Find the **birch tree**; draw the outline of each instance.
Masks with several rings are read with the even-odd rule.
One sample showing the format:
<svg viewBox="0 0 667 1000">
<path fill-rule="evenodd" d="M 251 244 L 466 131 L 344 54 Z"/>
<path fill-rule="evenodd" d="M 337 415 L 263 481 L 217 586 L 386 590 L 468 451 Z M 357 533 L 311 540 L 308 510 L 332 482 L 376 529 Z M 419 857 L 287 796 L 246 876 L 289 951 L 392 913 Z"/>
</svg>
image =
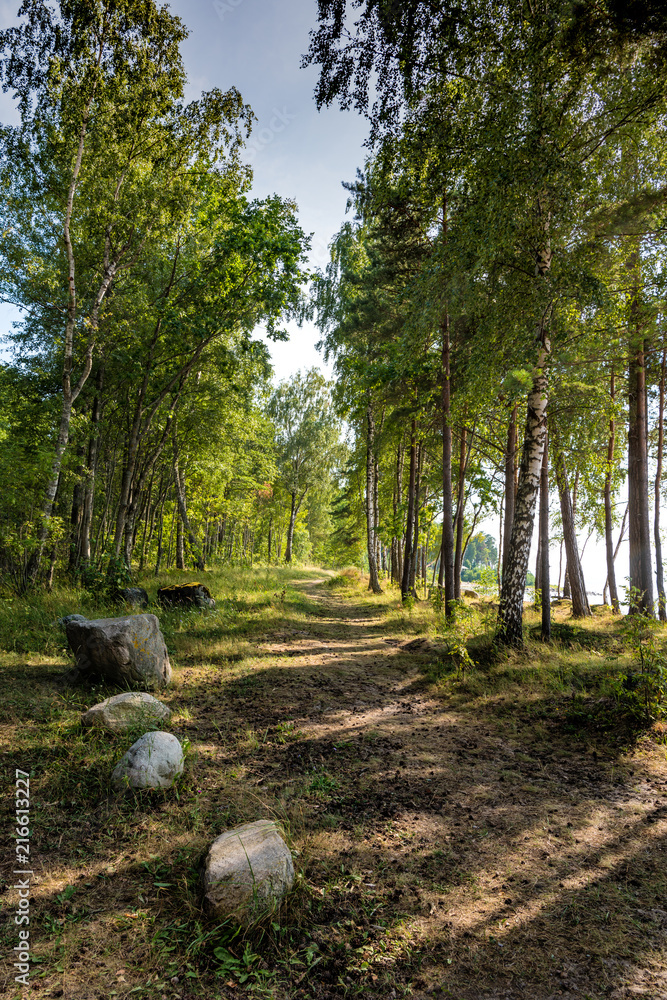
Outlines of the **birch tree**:
<svg viewBox="0 0 667 1000">
<path fill-rule="evenodd" d="M 197 156 L 214 163 L 224 147 L 234 155 L 250 113 L 235 90 L 225 95 L 215 91 L 186 107 L 181 102 L 185 80 L 179 48 L 187 33 L 180 20 L 150 0 L 60 0 L 53 9 L 41 0 L 25 0 L 19 11 L 20 24 L 0 33 L 2 87 L 16 99 L 21 124 L 2 130 L 2 184 L 6 192 L 0 282 L 2 297 L 24 310 L 49 312 L 61 357 L 61 407 L 53 460 L 42 507 L 43 521 L 30 572 L 36 577 L 49 528 L 63 457 L 69 440 L 72 409 L 91 372 L 100 334 L 100 318 L 111 288 L 121 273 L 137 265 L 149 238 L 172 228 L 179 213 L 179 188 Z"/>
</svg>

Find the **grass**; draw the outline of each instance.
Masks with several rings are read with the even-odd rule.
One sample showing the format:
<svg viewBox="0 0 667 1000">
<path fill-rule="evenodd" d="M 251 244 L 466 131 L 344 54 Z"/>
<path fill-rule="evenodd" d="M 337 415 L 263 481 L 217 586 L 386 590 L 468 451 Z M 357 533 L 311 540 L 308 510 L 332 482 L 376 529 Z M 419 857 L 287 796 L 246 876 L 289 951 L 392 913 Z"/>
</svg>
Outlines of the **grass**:
<svg viewBox="0 0 667 1000">
<path fill-rule="evenodd" d="M 31 844 L 36 875 L 32 902 L 33 996 L 229 998 L 243 993 L 280 1000 L 335 997 L 492 996 L 499 983 L 539 1000 L 566 983 L 597 1000 L 630 983 L 654 997 L 665 965 L 659 935 L 665 881 L 662 806 L 667 788 L 663 731 L 641 728 L 619 707 L 617 679 L 632 659 L 619 623 L 610 615 L 575 624 L 559 609 L 549 648 L 533 638 L 538 616 L 527 610 L 525 652 L 499 652 L 492 645 L 492 613 L 484 600 L 462 607 L 454 627 L 446 630 L 441 613 L 423 601 L 403 608 L 394 590 L 374 597 L 353 570 L 330 576 L 319 590 L 308 586 L 322 571 L 261 569 L 207 572 L 204 581 L 218 601 L 212 612 L 157 609 L 174 668 L 174 684 L 161 696 L 175 711 L 168 725 L 186 748 L 186 770 L 172 790 L 116 795 L 110 787 L 111 768 L 140 734 L 83 730 L 80 712 L 113 692 L 101 686 L 72 685 L 59 617 L 76 611 L 96 618 L 123 611 L 76 589 L 0 603 L 1 743 L 3 773 L 11 793 L 15 767 L 31 771 Z M 207 921 L 201 906 L 201 864 L 211 840 L 230 827 L 266 816 L 279 820 L 294 854 L 297 883 L 279 913 L 248 931 Z M 2 870 L 9 905 L 0 932 L 6 955 L 15 945 L 13 874 L 10 857 Z M 157 586 L 197 577 L 172 574 L 143 583 L 154 596 Z M 11 798 L 3 803 L 2 828 L 12 829 Z M 6 965 L 8 996 L 19 996 Z M 451 654 L 464 645 L 471 663 Z"/>
</svg>

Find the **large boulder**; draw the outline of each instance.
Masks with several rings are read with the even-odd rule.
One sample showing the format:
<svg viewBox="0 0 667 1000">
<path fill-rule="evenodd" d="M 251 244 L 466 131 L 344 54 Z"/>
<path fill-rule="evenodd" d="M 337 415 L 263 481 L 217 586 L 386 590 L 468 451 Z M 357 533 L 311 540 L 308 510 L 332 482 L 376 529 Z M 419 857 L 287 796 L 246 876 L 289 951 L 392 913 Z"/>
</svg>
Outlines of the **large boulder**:
<svg viewBox="0 0 667 1000">
<path fill-rule="evenodd" d="M 122 617 L 92 620 L 71 616 L 65 625 L 68 641 L 75 658 L 78 671 L 84 674 L 97 676 L 108 682 L 134 688 L 149 689 L 164 687 L 171 680 L 171 668 L 167 651 L 157 617 L 151 614 L 139 614 Z"/>
<path fill-rule="evenodd" d="M 157 593 L 157 600 L 165 606 L 178 606 L 204 608 L 215 608 L 215 602 L 206 586 L 197 582 L 187 584 L 167 586 L 159 589 Z"/>
<path fill-rule="evenodd" d="M 242 923 L 250 922 L 274 908 L 294 883 L 294 869 L 290 851 L 280 834 L 276 823 L 270 820 L 261 820 L 226 831 L 213 842 L 207 855 L 204 872 L 204 889 L 206 906 L 213 915 L 221 919 L 232 918 Z"/>
<path fill-rule="evenodd" d="M 174 735 L 160 731 L 154 731 L 145 734 L 129 749 L 116 766 L 112 774 L 112 784 L 119 789 L 130 787 L 135 789 L 150 788 L 169 788 L 183 769 L 184 754 L 180 743 Z"/>
<path fill-rule="evenodd" d="M 163 703 L 146 692 L 126 692 L 106 699 L 92 707 L 83 714 L 81 719 L 83 726 L 100 726 L 115 732 L 142 725 L 146 728 L 161 721 L 167 721 L 171 715 L 171 710 Z"/>
</svg>

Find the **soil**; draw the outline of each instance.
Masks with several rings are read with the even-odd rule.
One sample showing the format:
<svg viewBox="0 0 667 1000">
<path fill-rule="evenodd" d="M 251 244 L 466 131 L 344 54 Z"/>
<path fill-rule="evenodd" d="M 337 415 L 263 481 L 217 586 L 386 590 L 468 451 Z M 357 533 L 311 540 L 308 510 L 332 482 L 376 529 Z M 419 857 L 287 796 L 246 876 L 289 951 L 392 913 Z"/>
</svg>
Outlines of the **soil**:
<svg viewBox="0 0 667 1000">
<path fill-rule="evenodd" d="M 451 708 L 425 676 L 424 664 L 434 656 L 431 642 L 388 635 L 382 612 L 327 593 L 318 580 L 303 585 L 314 605 L 308 629 L 272 634 L 258 654 L 275 658 L 261 684 L 228 706 L 230 723 L 243 714 L 257 733 L 266 730 L 272 741 L 270 752 L 252 766 L 254 786 L 267 803 L 297 778 L 307 778 L 315 794 L 303 796 L 304 828 L 311 836 L 306 878 L 326 899 L 315 919 L 315 936 L 328 958 L 309 974 L 305 997 L 342 997 L 362 976 L 368 996 L 403 995 L 392 991 L 410 986 L 413 996 L 451 996 L 466 1000 L 501 998 L 575 998 L 667 997 L 666 889 L 667 773 L 664 747 L 648 739 L 633 747 L 593 747 L 565 732 L 560 721 L 536 727 L 534 718 L 506 717 Z M 286 718 L 303 737 L 278 746 L 271 735 Z"/>
<path fill-rule="evenodd" d="M 433 681 L 437 644 L 390 629 L 385 607 L 366 598 L 331 590 L 325 579 L 299 583 L 308 599 L 309 615 L 283 615 L 288 628 L 251 638 L 236 664 L 216 662 L 214 646 L 181 660 L 170 701 L 183 711 L 170 729 L 190 741 L 189 782 L 175 801 L 137 803 L 131 819 L 89 814 L 59 830 L 54 812 L 54 841 L 37 844 L 46 877 L 40 890 L 52 912 L 65 886 L 95 875 L 93 923 L 71 925 L 64 979 L 35 980 L 30 995 L 86 998 L 130 994 L 177 998 L 232 998 L 248 990 L 278 1000 L 333 1000 L 339 998 L 453 997 L 457 1000 L 618 1000 L 630 997 L 667 998 L 667 765 L 663 733 L 629 741 L 624 733 L 572 733 L 564 713 L 494 695 L 467 697 L 464 677 L 456 695 Z M 301 878 L 280 917 L 285 937 L 268 948 L 251 937 L 256 960 L 247 959 L 248 980 L 239 975 L 242 961 L 221 979 L 210 964 L 158 984 L 151 970 L 148 941 L 168 915 L 165 940 L 178 934 L 178 920 L 168 914 L 181 856 L 193 851 L 200 860 L 211 838 L 230 826 L 269 815 L 283 821 Z M 97 859 L 78 875 L 78 860 L 63 862 L 68 845 Z M 191 810 L 192 833 L 167 834 L 172 813 L 178 823 Z M 192 873 L 184 869 L 189 897 L 195 899 Z"/>
</svg>

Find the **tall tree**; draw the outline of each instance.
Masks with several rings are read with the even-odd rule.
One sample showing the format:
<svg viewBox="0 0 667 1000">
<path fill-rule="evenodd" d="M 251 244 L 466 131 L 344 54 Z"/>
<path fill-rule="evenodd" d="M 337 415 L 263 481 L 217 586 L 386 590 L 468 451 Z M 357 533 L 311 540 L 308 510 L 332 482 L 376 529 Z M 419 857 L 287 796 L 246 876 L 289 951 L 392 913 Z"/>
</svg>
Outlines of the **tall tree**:
<svg viewBox="0 0 667 1000">
<path fill-rule="evenodd" d="M 51 337 L 60 345 L 61 409 L 51 471 L 45 488 L 42 529 L 32 562 L 32 576 L 37 574 L 48 532 L 63 458 L 69 439 L 73 406 L 89 376 L 100 334 L 100 320 L 109 292 L 120 273 L 137 265 L 148 241 L 176 226 L 184 181 L 197 157 L 212 163 L 225 151 L 236 151 L 251 114 L 235 90 L 223 95 L 217 90 L 186 107 L 180 103 L 185 80 L 178 46 L 187 35 L 180 20 L 150 0 L 63 0 L 53 9 L 40 0 L 25 0 L 19 11 L 20 24 L 0 33 L 2 89 L 13 91 L 21 119 L 19 127 L 3 129 L 3 185 L 10 195 L 5 204 L 1 284 L 4 297 L 31 313 L 44 314 Z M 46 199 L 45 211 L 34 212 L 35 199 Z"/>
<path fill-rule="evenodd" d="M 282 382 L 275 391 L 269 403 L 268 411 L 276 427 L 280 474 L 283 486 L 291 499 L 285 551 L 285 562 L 292 562 L 294 531 L 296 519 L 308 493 L 320 479 L 329 475 L 340 455 L 339 442 L 339 421 L 335 414 L 328 384 L 318 370 L 312 369 L 303 374 L 299 373 L 289 382 Z"/>
</svg>

